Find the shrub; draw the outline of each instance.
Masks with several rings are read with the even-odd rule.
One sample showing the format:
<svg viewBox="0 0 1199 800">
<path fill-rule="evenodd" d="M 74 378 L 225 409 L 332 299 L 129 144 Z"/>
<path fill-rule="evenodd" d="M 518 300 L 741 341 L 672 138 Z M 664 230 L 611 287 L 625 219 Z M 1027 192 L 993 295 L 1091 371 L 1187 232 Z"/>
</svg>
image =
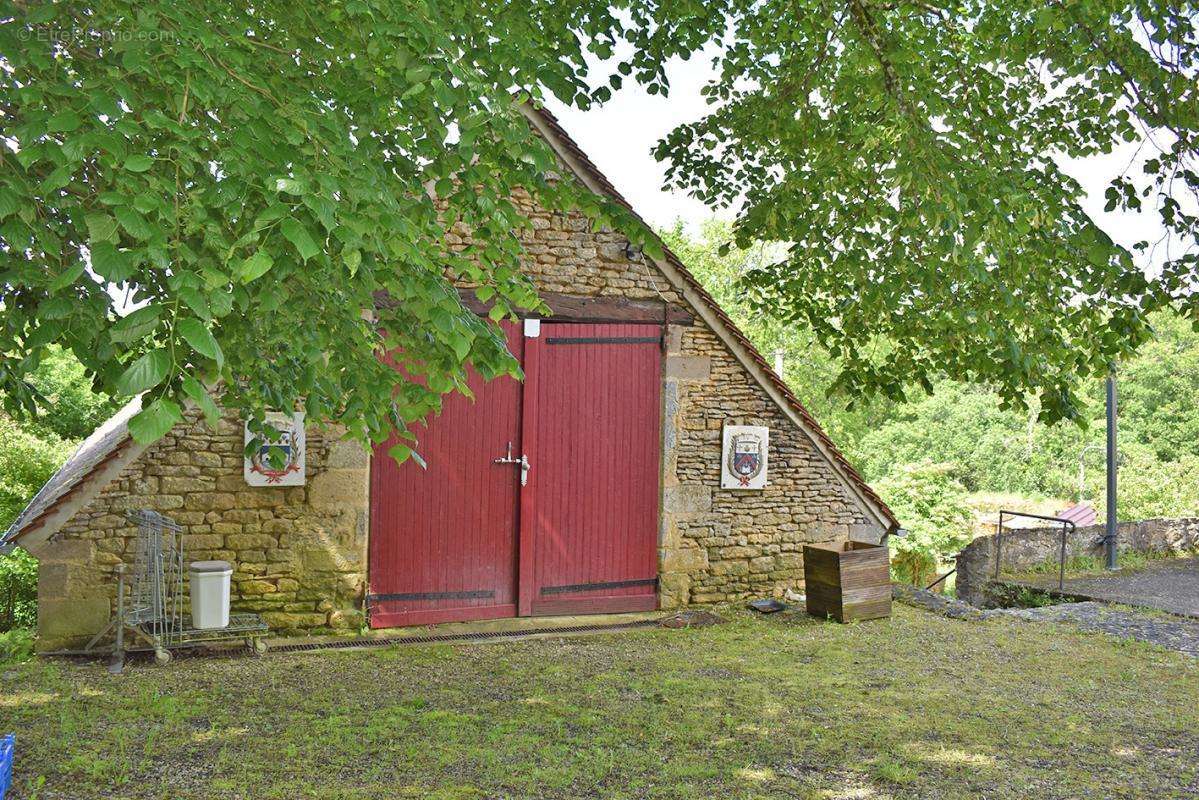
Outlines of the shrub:
<svg viewBox="0 0 1199 800">
<path fill-rule="evenodd" d="M 75 448 L 75 442 L 62 439 L 48 431 L 38 436 L 6 416 L 0 413 L 0 440 L 5 443 L 0 449 L 0 531 L 6 529 L 34 495 Z"/>
<path fill-rule="evenodd" d="M 34 635 L 31 630 L 23 629 L 16 629 L 11 631 L 0 633 L 0 665 L 12 663 L 18 663 L 29 659 L 33 655 Z"/>
<path fill-rule="evenodd" d="M 0 631 L 33 627 L 36 622 L 37 582 L 37 562 L 24 550 L 16 548 L 12 553 L 0 556 Z"/>
<path fill-rule="evenodd" d="M 953 465 L 925 463 L 903 466 L 874 483 L 874 487 L 891 508 L 908 532 L 905 537 L 891 537 L 893 575 L 897 580 L 922 586 L 931 581 L 941 563 L 959 551 L 971 539 L 971 514 L 966 501 L 966 490 L 952 475 Z"/>
</svg>

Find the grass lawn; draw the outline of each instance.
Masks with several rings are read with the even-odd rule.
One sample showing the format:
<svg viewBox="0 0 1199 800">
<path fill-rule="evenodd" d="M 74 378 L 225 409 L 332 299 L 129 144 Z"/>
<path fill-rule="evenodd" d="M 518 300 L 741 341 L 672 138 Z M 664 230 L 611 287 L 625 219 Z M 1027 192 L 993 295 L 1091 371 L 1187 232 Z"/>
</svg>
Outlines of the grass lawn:
<svg viewBox="0 0 1199 800">
<path fill-rule="evenodd" d="M 109 676 L 100 664 L 36 661 L 0 668 L 0 729 L 18 732 L 16 798 L 824 798 L 1179 798 L 1199 795 L 1199 660 L 1064 628 L 1009 620 L 962 623 L 898 605 L 891 620 L 843 626 L 789 614 L 761 617 L 726 609 L 730 624 L 691 630 L 643 630 L 598 636 L 485 644 L 283 654 L 257 659 L 185 659 L 163 668 L 135 665 L 120 677 Z"/>
</svg>

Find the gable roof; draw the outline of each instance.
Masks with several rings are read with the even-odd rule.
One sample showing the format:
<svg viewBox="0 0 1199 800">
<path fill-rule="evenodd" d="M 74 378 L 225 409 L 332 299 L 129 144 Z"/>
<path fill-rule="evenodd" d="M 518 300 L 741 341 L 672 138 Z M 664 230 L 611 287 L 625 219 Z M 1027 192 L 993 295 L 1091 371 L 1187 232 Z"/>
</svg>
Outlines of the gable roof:
<svg viewBox="0 0 1199 800">
<path fill-rule="evenodd" d="M 629 211 L 659 243 L 665 260 L 654 260 L 662 274 L 676 285 L 685 299 L 696 309 L 764 390 L 809 438 L 869 515 L 874 517 L 889 533 L 900 526 L 896 516 L 844 456 L 813 417 L 746 336 L 695 277 L 626 200 L 547 109 L 526 104 L 520 108 L 537 130 L 543 134 L 579 179 L 592 190 L 603 193 Z M 102 472 L 111 478 L 145 449 L 131 440 L 126 423 L 140 408 L 140 398 L 136 398 L 87 438 L 55 473 L 0 538 L 0 544 L 12 543 L 29 531 L 46 525 L 49 536 L 73 514 L 60 514 L 53 520 L 56 511 L 91 498 L 103 488 Z"/>
<path fill-rule="evenodd" d="M 888 532 L 899 528 L 898 520 L 886 504 L 867 483 L 752 343 L 682 262 L 664 243 L 565 130 L 555 116 L 543 107 L 526 104 L 521 108 L 539 130 L 559 146 L 577 167 L 576 175 L 594 190 L 598 189 L 629 211 L 657 241 L 663 250 L 665 263 L 657 263 L 669 279 L 671 270 L 687 285 L 684 296 L 714 321 L 713 328 L 726 339 L 726 344 L 736 344 L 732 351 L 751 362 L 745 365 L 748 370 L 789 415 L 793 416 L 849 487 L 879 519 Z"/>
<path fill-rule="evenodd" d="M 0 538 L 0 543 L 9 543 L 24 533 L 43 524 L 53 512 L 82 493 L 96 473 L 126 451 L 132 443 L 127 426 L 128 420 L 141 409 L 140 395 L 128 403 L 84 440 L 43 486 Z"/>
</svg>

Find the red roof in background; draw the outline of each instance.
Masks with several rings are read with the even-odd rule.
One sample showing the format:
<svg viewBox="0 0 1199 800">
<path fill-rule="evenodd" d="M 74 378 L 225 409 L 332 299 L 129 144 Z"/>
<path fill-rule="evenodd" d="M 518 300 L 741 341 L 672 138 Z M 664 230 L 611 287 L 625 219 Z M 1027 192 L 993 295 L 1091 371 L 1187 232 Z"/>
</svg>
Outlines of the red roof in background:
<svg viewBox="0 0 1199 800">
<path fill-rule="evenodd" d="M 1093 507 L 1085 503 L 1081 503 L 1071 506 L 1055 515 L 1059 518 L 1071 521 L 1078 527 L 1083 527 L 1091 525 L 1095 523 L 1097 519 L 1097 512 Z"/>
</svg>

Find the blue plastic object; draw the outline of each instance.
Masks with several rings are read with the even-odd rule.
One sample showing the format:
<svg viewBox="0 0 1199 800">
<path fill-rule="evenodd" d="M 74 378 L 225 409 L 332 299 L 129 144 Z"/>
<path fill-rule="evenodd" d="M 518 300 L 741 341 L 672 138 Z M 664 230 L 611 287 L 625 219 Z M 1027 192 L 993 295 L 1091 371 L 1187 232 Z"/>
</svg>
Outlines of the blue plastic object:
<svg viewBox="0 0 1199 800">
<path fill-rule="evenodd" d="M 13 733 L 0 738 L 0 800 L 5 797 L 11 785 L 13 761 L 15 745 L 15 739 Z"/>
</svg>

